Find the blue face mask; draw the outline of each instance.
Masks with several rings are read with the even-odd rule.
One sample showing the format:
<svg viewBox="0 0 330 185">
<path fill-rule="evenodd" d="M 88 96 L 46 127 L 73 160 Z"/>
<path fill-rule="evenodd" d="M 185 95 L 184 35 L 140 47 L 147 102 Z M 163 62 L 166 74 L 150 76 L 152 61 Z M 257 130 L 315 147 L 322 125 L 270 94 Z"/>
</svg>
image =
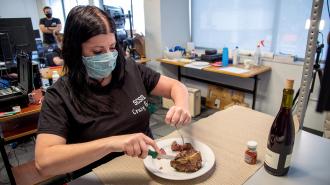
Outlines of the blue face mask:
<svg viewBox="0 0 330 185">
<path fill-rule="evenodd" d="M 115 49 L 115 51 L 97 55 L 86 57 L 82 56 L 82 60 L 86 68 L 89 77 L 96 79 L 101 79 L 109 76 L 115 68 L 116 66 L 116 62 L 118 54 L 118 53 Z"/>
</svg>

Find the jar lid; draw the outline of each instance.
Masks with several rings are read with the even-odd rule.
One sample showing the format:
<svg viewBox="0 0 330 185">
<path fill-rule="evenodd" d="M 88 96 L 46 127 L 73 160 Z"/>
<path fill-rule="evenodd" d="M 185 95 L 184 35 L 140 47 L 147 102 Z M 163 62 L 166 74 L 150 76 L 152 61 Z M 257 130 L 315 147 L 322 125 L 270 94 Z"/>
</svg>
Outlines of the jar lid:
<svg viewBox="0 0 330 185">
<path fill-rule="evenodd" d="M 247 147 L 250 149 L 255 150 L 257 147 L 257 142 L 252 140 L 247 142 Z"/>
</svg>

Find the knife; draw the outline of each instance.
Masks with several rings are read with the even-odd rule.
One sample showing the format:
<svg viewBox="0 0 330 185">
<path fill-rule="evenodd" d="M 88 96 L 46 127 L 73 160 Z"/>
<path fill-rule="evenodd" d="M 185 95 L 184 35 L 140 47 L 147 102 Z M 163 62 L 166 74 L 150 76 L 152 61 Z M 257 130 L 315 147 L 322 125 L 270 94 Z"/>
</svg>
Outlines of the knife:
<svg viewBox="0 0 330 185">
<path fill-rule="evenodd" d="M 168 155 L 162 154 L 160 154 L 155 151 L 153 151 L 149 149 L 148 151 L 148 155 L 149 155 L 154 159 L 158 158 L 163 159 L 167 159 L 174 160 L 175 158 L 175 156 Z"/>
</svg>

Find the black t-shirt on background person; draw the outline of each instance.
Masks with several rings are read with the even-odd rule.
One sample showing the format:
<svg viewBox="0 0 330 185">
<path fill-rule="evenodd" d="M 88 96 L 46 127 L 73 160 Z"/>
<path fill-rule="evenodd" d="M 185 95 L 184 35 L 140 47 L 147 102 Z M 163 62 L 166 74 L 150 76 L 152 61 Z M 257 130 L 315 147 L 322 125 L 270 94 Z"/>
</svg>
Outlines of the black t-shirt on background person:
<svg viewBox="0 0 330 185">
<path fill-rule="evenodd" d="M 44 25 L 46 27 L 55 27 L 59 24 L 61 24 L 61 23 L 60 19 L 56 18 L 46 19 L 48 18 L 41 18 L 39 24 L 40 25 Z M 55 44 L 56 42 L 56 41 L 52 33 L 43 33 L 43 42 L 47 44 Z"/>
<path fill-rule="evenodd" d="M 46 53 L 45 58 L 46 56 L 46 62 L 45 66 L 49 67 L 56 66 L 58 66 L 53 62 L 55 61 L 53 61 L 55 57 L 58 57 L 63 58 L 62 56 L 62 52 L 60 48 L 56 47 L 55 49 L 52 50 L 54 51 Z"/>
<path fill-rule="evenodd" d="M 140 64 L 136 64 L 134 61 L 126 60 L 125 69 L 121 71 L 124 75 L 123 85 L 119 87 L 108 85 L 97 90 L 89 100 L 94 103 L 107 102 L 111 100 L 111 104 L 116 106 L 116 110 L 111 112 L 103 112 L 97 115 L 88 116 L 77 111 L 69 95 L 72 91 L 68 82 L 68 78 L 65 76 L 61 78 L 52 86 L 48 88 L 42 106 L 39 118 L 38 129 L 38 134 L 43 133 L 54 134 L 66 138 L 68 144 L 85 142 L 115 135 L 128 134 L 141 132 L 152 137 L 149 125 L 149 120 L 150 116 L 147 108 L 148 104 L 147 96 L 154 88 L 160 79 L 160 74 Z"/>
</svg>

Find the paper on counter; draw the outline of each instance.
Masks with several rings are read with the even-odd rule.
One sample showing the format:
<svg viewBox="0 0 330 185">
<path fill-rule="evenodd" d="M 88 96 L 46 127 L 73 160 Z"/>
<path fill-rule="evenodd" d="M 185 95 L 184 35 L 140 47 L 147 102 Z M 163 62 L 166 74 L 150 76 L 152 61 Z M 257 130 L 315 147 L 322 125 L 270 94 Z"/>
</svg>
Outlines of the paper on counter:
<svg viewBox="0 0 330 185">
<path fill-rule="evenodd" d="M 239 74 L 249 72 L 250 70 L 240 68 L 234 67 L 226 67 L 224 68 L 219 68 L 219 70 L 225 71 L 233 73 L 235 73 Z"/>
<path fill-rule="evenodd" d="M 189 63 L 191 64 L 187 64 L 183 66 L 185 67 L 197 69 L 202 69 L 210 66 L 211 65 L 199 66 L 193 64 L 193 63 Z"/>
</svg>

